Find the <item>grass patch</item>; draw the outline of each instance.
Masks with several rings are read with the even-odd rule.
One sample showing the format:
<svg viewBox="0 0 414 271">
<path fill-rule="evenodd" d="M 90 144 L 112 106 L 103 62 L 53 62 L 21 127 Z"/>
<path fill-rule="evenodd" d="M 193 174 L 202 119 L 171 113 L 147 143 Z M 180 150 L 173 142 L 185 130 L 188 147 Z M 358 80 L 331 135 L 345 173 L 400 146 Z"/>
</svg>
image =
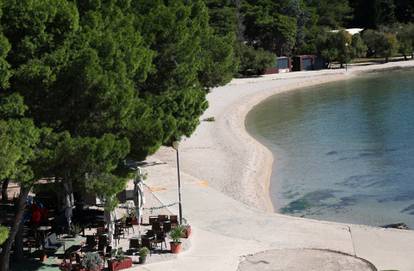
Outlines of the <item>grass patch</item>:
<svg viewBox="0 0 414 271">
<path fill-rule="evenodd" d="M 210 117 L 203 119 L 203 121 L 208 122 L 214 122 L 215 120 L 215 118 L 213 117 Z"/>
</svg>

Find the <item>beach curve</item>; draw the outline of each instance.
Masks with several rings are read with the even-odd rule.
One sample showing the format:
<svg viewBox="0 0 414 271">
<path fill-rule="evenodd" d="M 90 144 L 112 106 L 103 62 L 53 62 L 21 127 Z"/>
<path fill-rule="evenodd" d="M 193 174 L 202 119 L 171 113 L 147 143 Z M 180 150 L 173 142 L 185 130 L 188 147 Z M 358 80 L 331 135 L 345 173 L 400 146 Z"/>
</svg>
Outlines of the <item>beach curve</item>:
<svg viewBox="0 0 414 271">
<path fill-rule="evenodd" d="M 359 256 L 372 262 L 381 269 L 390 268 L 398 268 L 402 270 L 414 270 L 414 265 L 407 260 L 412 256 L 414 248 L 409 240 L 414 241 L 414 232 L 387 230 L 366 226 L 345 224 L 292 217 L 278 214 L 271 214 L 268 186 L 271 172 L 273 157 L 269 150 L 251 136 L 245 129 L 245 117 L 254 106 L 272 95 L 299 88 L 346 79 L 365 72 L 414 66 L 414 62 L 410 61 L 353 68 L 349 71 L 339 70 L 307 72 L 268 76 L 250 79 L 236 79 L 226 86 L 213 90 L 208 96 L 210 106 L 201 119 L 215 117 L 215 122 L 202 122 L 194 134 L 188 139 L 183 140 L 179 149 L 184 183 L 184 216 L 189 219 L 201 236 L 195 236 L 194 248 L 176 262 L 178 266 L 187 266 L 195 258 L 203 260 L 207 253 L 198 246 L 197 239 L 207 242 L 220 243 L 229 238 L 234 244 L 231 264 L 228 256 L 224 259 L 221 254 L 213 256 L 224 268 L 216 270 L 235 270 L 241 255 L 256 253 L 267 249 L 308 248 L 331 249 Z M 159 159 L 167 164 L 148 169 L 151 184 L 167 188 L 155 194 L 164 202 L 169 203 L 176 200 L 176 184 L 174 178 L 166 177 L 175 175 L 175 156 L 172 148 L 163 148 L 149 159 Z M 257 230 L 261 231 L 246 235 L 246 230 Z M 229 245 L 223 245 L 227 253 Z M 155 266 L 148 270 L 158 270 Z M 202 270 L 214 270 L 207 267 Z M 238 248 L 242 243 L 243 249 Z"/>
</svg>

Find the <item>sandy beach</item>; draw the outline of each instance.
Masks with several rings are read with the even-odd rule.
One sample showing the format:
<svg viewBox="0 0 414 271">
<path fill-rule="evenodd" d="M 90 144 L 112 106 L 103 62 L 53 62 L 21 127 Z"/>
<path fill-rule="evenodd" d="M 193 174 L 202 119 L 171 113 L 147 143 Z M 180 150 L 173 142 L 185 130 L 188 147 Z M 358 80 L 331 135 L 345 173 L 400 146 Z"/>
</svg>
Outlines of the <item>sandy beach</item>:
<svg viewBox="0 0 414 271">
<path fill-rule="evenodd" d="M 253 107 L 270 96 L 295 89 L 334 81 L 347 80 L 365 72 L 410 67 L 414 67 L 414 60 L 376 65 L 352 67 L 346 71 L 342 69 L 269 75 L 257 78 L 236 79 L 227 85 L 213 90 L 208 95 L 209 107 L 201 118 L 214 117 L 215 121 L 211 122 L 203 121 L 191 137 L 183 139 L 179 149 L 183 182 L 183 205 L 184 215 L 195 228 L 192 247 L 175 260 L 168 263 L 159 263 L 146 266 L 146 270 L 163 270 L 168 265 L 170 270 L 236 270 L 245 256 L 265 251 L 282 250 L 284 254 L 296 254 L 295 249 L 303 249 L 312 248 L 333 250 L 366 259 L 379 269 L 414 270 L 414 263 L 410 260 L 414 255 L 414 232 L 375 228 L 367 226 L 351 225 L 291 217 L 275 213 L 269 197 L 269 182 L 274 159 L 271 152 L 247 133 L 245 127 L 245 117 Z M 173 149 L 163 147 L 147 161 L 152 165 L 145 168 L 148 176 L 147 184 L 158 198 L 166 204 L 176 201 L 177 196 L 176 182 L 175 153 Z M 178 212 L 174 206 L 171 211 Z"/>
</svg>

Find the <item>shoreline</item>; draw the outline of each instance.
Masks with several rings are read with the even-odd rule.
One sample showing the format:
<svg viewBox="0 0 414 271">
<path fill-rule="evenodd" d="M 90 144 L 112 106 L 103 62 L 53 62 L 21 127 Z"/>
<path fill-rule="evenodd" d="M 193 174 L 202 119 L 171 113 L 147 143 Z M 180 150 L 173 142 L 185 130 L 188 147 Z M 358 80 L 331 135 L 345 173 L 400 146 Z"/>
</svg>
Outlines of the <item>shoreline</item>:
<svg viewBox="0 0 414 271">
<path fill-rule="evenodd" d="M 275 206 L 270 196 L 271 176 L 273 172 L 275 158 L 273 153 L 262 143 L 247 131 L 246 124 L 246 118 L 250 111 L 255 107 L 259 105 L 266 100 L 276 95 L 287 92 L 300 90 L 304 88 L 312 87 L 327 84 L 333 82 L 337 82 L 354 78 L 357 75 L 353 74 L 340 73 L 340 74 L 329 75 L 329 77 L 321 78 L 315 83 L 315 81 L 304 83 L 299 86 L 288 86 L 280 90 L 277 90 L 273 93 L 266 94 L 265 96 L 253 97 L 251 100 L 253 103 L 243 110 L 243 114 L 239 115 L 240 120 L 238 121 L 243 122 L 243 129 L 240 129 L 239 133 L 243 133 L 250 137 L 249 141 L 250 140 L 254 141 L 258 145 L 257 148 L 264 149 L 263 152 L 265 163 L 261 164 L 256 163 L 259 168 L 262 168 L 257 170 L 260 172 L 266 172 L 265 176 L 268 176 L 265 178 L 255 178 L 265 180 L 265 187 L 264 192 L 268 202 L 271 204 L 263 206 L 263 209 L 268 212 L 281 213 L 278 212 L 279 206 Z M 318 75 L 321 76 L 327 76 L 325 75 Z"/>
<path fill-rule="evenodd" d="M 307 72 L 273 75 L 257 78 L 233 80 L 230 84 L 213 90 L 207 95 L 210 106 L 200 119 L 215 117 L 215 122 L 203 121 L 190 138 L 183 139 L 179 147 L 182 191 L 183 214 L 195 230 L 191 248 L 174 260 L 174 269 L 168 262 L 146 266 L 148 270 L 154 271 L 163 270 L 167 267 L 172 270 L 190 270 L 196 268 L 202 271 L 220 270 L 225 271 L 233 271 L 237 269 L 244 256 L 275 249 L 283 253 L 291 249 L 318 249 L 339 251 L 371 261 L 379 270 L 413 270 L 414 265 L 410 260 L 414 255 L 414 232 L 335 222 L 295 217 L 272 212 L 273 206 L 269 206 L 270 196 L 268 188 L 272 166 L 273 156 L 267 148 L 251 136 L 245 129 L 245 117 L 253 107 L 269 97 L 279 93 L 310 86 L 351 78 L 366 71 L 380 68 L 414 67 L 414 60 L 373 66 L 354 67 L 347 72 L 339 70 Z M 177 182 L 176 153 L 172 148 L 162 147 L 157 153 L 148 158 L 145 170 L 148 174 L 147 182 L 152 192 L 165 205 L 177 202 Z M 169 208 L 174 213 L 179 213 L 176 205 Z M 281 268 L 276 264 L 274 268 Z"/>
<path fill-rule="evenodd" d="M 273 90 L 266 90 L 261 93 L 256 92 L 240 100 L 239 103 L 234 104 L 223 114 L 238 114 L 234 119 L 239 123 L 234 125 L 228 125 L 233 129 L 233 133 L 238 132 L 246 141 L 253 141 L 256 145 L 257 151 L 259 157 L 250 161 L 249 167 L 257 168 L 258 176 L 251 176 L 251 171 L 246 172 L 245 179 L 253 179 L 257 182 L 256 185 L 260 185 L 260 180 L 264 180 L 264 186 L 256 186 L 266 200 L 259 205 L 253 203 L 251 206 L 256 207 L 265 211 L 280 214 L 278 211 L 279 206 L 275 206 L 270 197 L 271 176 L 273 172 L 275 158 L 273 153 L 263 144 L 247 131 L 246 124 L 246 118 L 249 112 L 255 107 L 266 100 L 276 95 L 287 92 L 300 90 L 304 88 L 312 87 L 347 80 L 351 80 L 358 76 L 371 73 L 379 73 L 389 71 L 410 69 L 414 68 L 414 61 L 401 61 L 382 64 L 377 64 L 366 66 L 354 66 L 347 71 L 343 70 L 328 70 L 312 71 L 318 74 L 311 78 L 303 72 L 297 76 L 293 76 L 285 79 L 305 79 L 310 81 L 304 82 L 293 81 L 282 87 L 277 87 Z M 277 78 L 277 75 L 267 75 L 260 78 L 267 78 L 271 81 L 278 80 L 283 80 L 283 78 Z M 230 85 L 240 85 L 239 82 L 235 83 L 231 81 Z M 254 80 L 259 78 L 240 79 L 243 80 Z"/>
<path fill-rule="evenodd" d="M 266 75 L 261 77 L 234 79 L 227 85 L 213 89 L 207 96 L 210 105 L 199 120 L 214 116 L 215 122 L 202 122 L 191 137 L 183 139 L 180 146 L 181 158 L 181 167 L 183 171 L 206 182 L 215 189 L 249 206 L 268 212 L 276 213 L 278 206 L 273 206 L 270 194 L 270 188 L 274 159 L 273 155 L 269 149 L 247 132 L 245 125 L 246 116 L 254 107 L 270 97 L 278 94 L 328 83 L 351 79 L 356 76 L 374 72 L 383 72 L 387 70 L 414 68 L 414 60 L 410 60 L 363 66 L 354 66 L 346 69 L 324 70 L 296 72 Z M 163 147 L 153 156 L 175 167 L 172 148 Z"/>
</svg>

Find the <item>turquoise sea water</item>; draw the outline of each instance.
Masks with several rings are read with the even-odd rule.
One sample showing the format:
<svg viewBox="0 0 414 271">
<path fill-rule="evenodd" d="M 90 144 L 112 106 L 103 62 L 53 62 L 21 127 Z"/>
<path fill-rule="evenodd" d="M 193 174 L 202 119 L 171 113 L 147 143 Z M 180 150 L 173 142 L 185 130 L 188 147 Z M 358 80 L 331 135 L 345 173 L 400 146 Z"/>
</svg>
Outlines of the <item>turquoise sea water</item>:
<svg viewBox="0 0 414 271">
<path fill-rule="evenodd" d="M 295 91 L 274 96 L 255 107 L 247 116 L 246 125 L 249 132 L 273 152 L 275 159 L 271 187 L 271 195 L 274 205 L 280 212 L 305 217 L 335 221 L 374 225 L 404 222 L 414 229 L 414 70 L 363 75 L 353 79 Z"/>
</svg>

